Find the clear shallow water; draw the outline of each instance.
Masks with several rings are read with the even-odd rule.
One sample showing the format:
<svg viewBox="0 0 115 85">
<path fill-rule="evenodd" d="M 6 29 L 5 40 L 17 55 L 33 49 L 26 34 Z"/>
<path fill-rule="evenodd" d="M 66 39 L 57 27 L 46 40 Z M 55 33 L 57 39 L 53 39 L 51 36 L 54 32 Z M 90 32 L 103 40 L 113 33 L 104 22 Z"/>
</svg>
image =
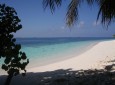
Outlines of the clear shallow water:
<svg viewBox="0 0 115 85">
<path fill-rule="evenodd" d="M 30 61 L 29 66 L 28 64 L 28 68 L 44 65 L 54 62 L 55 62 L 69 58 L 73 57 L 80 54 L 90 48 L 97 43 L 101 41 L 110 40 L 114 39 L 112 38 L 17 38 L 17 42 L 15 43 L 18 43 L 22 45 L 22 49 L 21 50 L 25 52 Z M 4 61 L 2 60 L 1 60 L 0 63 Z"/>
<path fill-rule="evenodd" d="M 73 57 L 80 54 L 81 53 L 85 51 L 89 48 L 96 44 L 97 43 L 104 40 L 110 40 L 113 38 L 18 38 L 17 41 L 18 44 L 19 42 L 22 46 L 22 51 L 26 52 L 27 57 L 29 58 L 30 62 L 28 66 L 30 69 L 30 67 L 34 67 L 44 65 L 50 63 L 55 62 L 69 58 Z"/>
</svg>

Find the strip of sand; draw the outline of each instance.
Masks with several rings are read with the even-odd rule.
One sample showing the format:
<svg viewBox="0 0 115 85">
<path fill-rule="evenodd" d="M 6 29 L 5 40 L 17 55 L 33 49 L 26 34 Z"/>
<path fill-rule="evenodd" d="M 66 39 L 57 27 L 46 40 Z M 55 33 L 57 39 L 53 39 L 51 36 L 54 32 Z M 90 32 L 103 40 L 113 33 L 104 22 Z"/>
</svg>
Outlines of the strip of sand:
<svg viewBox="0 0 115 85">
<path fill-rule="evenodd" d="M 59 69 L 68 69 L 72 68 L 70 69 L 75 70 L 85 69 L 83 70 L 90 69 L 102 69 L 105 64 L 107 64 L 107 60 L 108 61 L 112 59 L 114 59 L 115 55 L 115 40 L 111 40 L 107 41 L 103 41 L 97 44 L 90 49 L 85 52 L 82 54 L 78 56 L 74 57 L 73 57 L 69 59 L 54 63 L 43 66 L 32 68 L 26 70 L 29 72 L 40 72 L 51 71 Z"/>
</svg>

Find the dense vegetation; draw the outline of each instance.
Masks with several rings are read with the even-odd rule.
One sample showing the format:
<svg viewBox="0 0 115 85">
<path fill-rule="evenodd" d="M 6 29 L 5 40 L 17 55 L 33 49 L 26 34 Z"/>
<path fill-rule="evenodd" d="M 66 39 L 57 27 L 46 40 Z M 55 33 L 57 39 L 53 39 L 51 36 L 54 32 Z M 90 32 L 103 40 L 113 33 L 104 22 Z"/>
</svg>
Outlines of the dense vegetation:
<svg viewBox="0 0 115 85">
<path fill-rule="evenodd" d="M 16 42 L 16 40 L 13 35 L 13 33 L 15 33 L 22 28 L 22 25 L 19 24 L 20 20 L 17 15 L 16 10 L 15 12 L 14 8 L 7 6 L 4 4 L 0 4 L 0 58 L 3 58 L 4 59 L 4 63 L 2 65 L 2 69 L 6 71 L 7 71 L 8 75 L 8 77 L 6 81 L 5 85 L 9 85 L 12 78 L 12 77 L 17 75 L 21 73 L 20 72 L 22 69 L 25 73 L 26 72 L 25 68 L 26 66 L 29 62 L 29 60 L 27 60 L 26 54 L 24 52 L 20 51 L 21 47 L 21 45 L 19 44 L 14 43 Z"/>
</svg>

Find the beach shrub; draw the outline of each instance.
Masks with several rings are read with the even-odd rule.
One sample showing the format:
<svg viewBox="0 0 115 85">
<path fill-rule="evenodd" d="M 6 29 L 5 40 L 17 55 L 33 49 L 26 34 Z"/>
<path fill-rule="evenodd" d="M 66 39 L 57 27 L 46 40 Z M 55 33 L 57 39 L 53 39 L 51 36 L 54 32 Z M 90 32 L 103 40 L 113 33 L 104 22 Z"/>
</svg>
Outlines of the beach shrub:
<svg viewBox="0 0 115 85">
<path fill-rule="evenodd" d="M 14 8 L 7 6 L 4 4 L 0 4 L 0 58 L 3 58 L 4 59 L 4 63 L 3 63 L 1 68 L 6 71 L 7 71 L 8 75 L 8 77 L 7 77 L 5 85 L 9 85 L 12 78 L 12 77 L 17 75 L 20 74 L 21 69 L 22 70 L 25 72 L 21 74 L 25 75 L 23 74 L 26 73 L 25 66 L 26 68 L 26 66 L 29 62 L 29 60 L 27 58 L 25 53 L 21 51 L 20 52 L 21 46 L 20 44 L 16 44 L 16 38 L 14 38 L 14 33 L 15 33 L 22 28 L 22 24 L 21 26 L 20 21 L 21 21 L 17 15 L 17 13 Z"/>
</svg>

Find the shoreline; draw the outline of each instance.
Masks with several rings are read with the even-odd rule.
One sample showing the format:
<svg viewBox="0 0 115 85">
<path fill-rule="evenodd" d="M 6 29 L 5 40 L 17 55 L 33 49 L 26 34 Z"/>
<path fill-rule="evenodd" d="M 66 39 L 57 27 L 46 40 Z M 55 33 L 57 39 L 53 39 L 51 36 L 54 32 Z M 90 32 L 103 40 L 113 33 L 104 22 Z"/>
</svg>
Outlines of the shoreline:
<svg viewBox="0 0 115 85">
<path fill-rule="evenodd" d="M 84 49 L 82 50 L 78 53 L 72 54 L 74 56 L 68 57 L 69 56 L 61 58 L 60 58 L 53 60 L 49 61 L 51 62 L 47 62 L 44 64 L 39 66 L 35 66 L 35 64 L 33 68 L 32 66 L 30 67 L 25 68 L 27 69 L 27 72 L 39 72 L 52 71 L 60 69 L 66 69 L 79 70 L 84 69 L 82 70 L 93 69 L 102 69 L 104 64 L 106 63 L 104 62 L 108 62 L 104 60 L 108 60 L 113 59 L 114 56 L 115 58 L 114 50 L 115 52 L 115 40 L 106 40 L 102 41 L 98 41 L 93 43 Z M 7 75 L 7 73 L 3 70 L 1 68 L 2 72 L 1 70 L 0 75 Z M 91 57 L 93 56 L 94 58 Z"/>
<path fill-rule="evenodd" d="M 87 45 L 89 46 L 84 46 L 80 49 L 78 51 L 78 48 L 74 47 L 70 53 L 65 52 L 65 53 L 58 55 L 55 56 L 54 54 L 55 57 L 51 57 L 50 55 L 51 59 L 50 60 L 46 59 L 42 60 L 44 62 L 42 62 L 38 59 L 34 60 L 36 59 L 31 60 L 29 64 L 28 66 L 27 64 L 26 70 L 28 71 L 30 69 L 38 67 L 36 68 L 38 68 L 42 66 L 51 65 L 49 64 L 57 63 L 62 61 L 67 60 L 80 55 L 81 54 L 92 48 L 94 46 L 100 42 L 102 41 L 92 41 L 94 42 L 90 41 L 93 43 L 91 43 L 88 41 L 85 41 L 90 43 L 90 44 Z M 0 69 L 0 75 L 7 75 L 7 72 L 3 71 L 5 70 Z M 76 51 L 77 48 L 77 53 Z"/>
<path fill-rule="evenodd" d="M 91 48 L 79 55 L 65 60 L 56 62 L 54 63 L 49 64 L 44 66 L 36 67 L 28 69 L 26 70 L 29 72 L 40 72 L 51 71 L 59 69 L 68 69 L 77 70 L 84 69 L 82 70 L 91 69 L 102 69 L 105 64 L 108 64 L 103 62 L 107 62 L 108 59 L 108 61 L 112 59 L 113 59 L 114 55 L 115 56 L 114 52 L 115 54 L 114 50 L 115 52 L 115 40 L 109 40 L 107 41 L 102 41 L 93 46 L 91 47 L 93 48 Z"/>
<path fill-rule="evenodd" d="M 34 63 L 32 63 L 30 62 L 31 65 L 30 66 L 27 66 L 27 69 L 36 68 L 36 67 L 38 68 L 42 66 L 46 66 L 46 65 L 53 64 L 53 63 L 57 63 L 58 62 L 64 61 L 73 58 L 73 57 L 76 57 L 91 49 L 93 46 L 97 45 L 98 43 L 102 41 L 94 41 L 94 42 L 86 47 L 85 47 L 79 50 L 79 52 L 78 51 L 75 53 L 75 52 L 72 52 L 73 54 L 69 53 L 69 55 L 66 54 L 66 53 L 60 55 L 57 55 L 54 57 L 53 58 L 51 57 L 51 60 L 49 60 L 47 61 L 47 59 L 42 60 L 43 62 L 39 62 L 39 60 L 37 59 L 36 60 L 31 60 L 31 61 L 34 61 Z M 73 51 L 75 51 L 76 50 L 76 46 Z M 34 64 L 36 63 L 39 62 L 39 65 L 38 64 Z M 60 58 L 59 56 L 61 56 Z M 77 50 L 78 50 L 78 49 Z"/>
</svg>

